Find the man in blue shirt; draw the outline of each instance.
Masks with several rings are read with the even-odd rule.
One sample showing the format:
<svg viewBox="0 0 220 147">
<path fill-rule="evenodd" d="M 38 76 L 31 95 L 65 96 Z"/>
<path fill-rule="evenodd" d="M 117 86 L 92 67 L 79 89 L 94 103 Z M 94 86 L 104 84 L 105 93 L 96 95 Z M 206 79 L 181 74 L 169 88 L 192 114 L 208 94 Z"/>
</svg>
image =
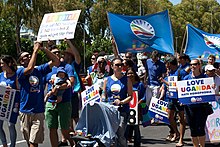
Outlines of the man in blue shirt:
<svg viewBox="0 0 220 147">
<path fill-rule="evenodd" d="M 50 72 L 52 67 L 54 66 L 58 66 L 60 63 L 57 57 L 46 48 L 41 47 L 40 43 L 36 42 L 34 45 L 34 47 L 31 59 L 29 53 L 25 52 L 20 54 L 19 62 L 24 67 L 20 67 L 17 71 L 18 79 L 20 86 L 20 92 L 21 96 L 20 105 L 20 110 L 21 130 L 22 132 L 26 141 L 27 141 L 28 146 L 33 147 L 37 147 L 39 143 L 43 143 L 44 137 L 44 110 L 45 112 L 44 105 L 44 85 L 43 78 L 46 74 Z M 50 60 L 48 63 L 35 67 L 38 51 L 40 50 L 44 51 Z"/>
<path fill-rule="evenodd" d="M 61 129 L 62 135 L 68 140 L 69 140 L 71 146 L 75 145 L 74 144 L 69 135 L 69 130 L 71 118 L 71 109 L 72 109 L 71 105 L 72 91 L 72 87 L 74 83 L 74 75 L 72 67 L 70 64 L 66 64 L 65 62 L 61 62 L 59 66 L 59 67 L 63 67 L 68 76 L 71 83 L 70 88 L 67 84 L 65 85 L 60 86 L 56 86 L 51 90 L 60 89 L 65 89 L 65 91 L 63 94 L 62 101 L 53 105 L 54 101 L 54 100 L 53 96 L 49 97 L 48 101 L 46 104 L 46 123 L 49 129 L 50 138 L 51 146 L 56 147 L 58 146 L 58 132 L 57 134 L 58 125 Z M 50 73 L 46 75 L 45 79 L 48 84 L 48 90 L 51 89 L 52 85 L 49 81 L 50 81 L 52 76 L 56 75 L 58 67 L 53 67 L 51 72 Z M 57 55 L 57 56 L 60 60 L 64 60 L 61 58 L 60 51 L 56 48 L 54 48 L 50 51 Z"/>
<path fill-rule="evenodd" d="M 152 52 L 151 59 L 148 59 L 146 62 L 146 68 L 145 66 L 147 73 L 148 77 L 146 93 L 146 102 L 148 107 L 150 103 L 152 97 L 159 97 L 159 92 L 160 86 L 163 84 L 158 80 L 162 77 L 165 77 L 166 72 L 166 68 L 164 63 L 159 59 L 159 54 L 156 50 Z"/>
</svg>

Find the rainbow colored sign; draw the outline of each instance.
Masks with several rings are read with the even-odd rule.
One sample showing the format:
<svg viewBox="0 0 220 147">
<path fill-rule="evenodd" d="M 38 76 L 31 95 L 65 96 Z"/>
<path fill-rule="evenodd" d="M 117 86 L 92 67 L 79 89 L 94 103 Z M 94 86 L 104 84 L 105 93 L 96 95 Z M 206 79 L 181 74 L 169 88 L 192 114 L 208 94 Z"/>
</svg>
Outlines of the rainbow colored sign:
<svg viewBox="0 0 220 147">
<path fill-rule="evenodd" d="M 176 85 L 177 87 L 176 82 L 178 81 L 178 77 L 176 76 L 169 76 L 168 79 L 169 87 L 168 88 L 169 94 L 169 98 L 173 98 L 177 99 L 178 97 L 177 93 L 177 89 Z"/>
<path fill-rule="evenodd" d="M 84 107 L 86 104 L 91 102 L 92 103 L 95 101 L 100 101 L 99 86 L 97 85 L 91 85 L 93 86 L 89 87 L 81 93 L 82 101 L 82 106 Z"/>
<path fill-rule="evenodd" d="M 63 39 L 65 38 L 70 39 L 74 38 L 75 30 L 79 16 L 80 16 L 81 10 L 76 10 L 74 11 L 69 11 L 54 13 L 45 14 L 42 21 L 40 28 L 39 28 L 37 40 L 40 41 L 54 40 L 58 40 Z"/>
<path fill-rule="evenodd" d="M 206 141 L 215 142 L 220 142 L 220 103 L 219 103 L 215 101 L 213 102 L 211 102 L 214 113 L 208 116 L 206 123 Z"/>
<path fill-rule="evenodd" d="M 154 97 L 152 97 L 149 108 L 149 112 L 150 116 L 157 119 L 158 120 L 166 123 L 169 124 L 168 115 L 167 110 L 168 112 L 168 102 L 166 102 L 162 100 L 160 100 Z"/>
<path fill-rule="evenodd" d="M 214 82 L 213 78 L 201 78 L 199 79 L 185 80 L 181 81 L 177 81 L 178 93 L 178 97 L 180 102 L 184 104 L 189 104 L 202 103 L 206 102 L 215 101 L 215 95 Z"/>
</svg>

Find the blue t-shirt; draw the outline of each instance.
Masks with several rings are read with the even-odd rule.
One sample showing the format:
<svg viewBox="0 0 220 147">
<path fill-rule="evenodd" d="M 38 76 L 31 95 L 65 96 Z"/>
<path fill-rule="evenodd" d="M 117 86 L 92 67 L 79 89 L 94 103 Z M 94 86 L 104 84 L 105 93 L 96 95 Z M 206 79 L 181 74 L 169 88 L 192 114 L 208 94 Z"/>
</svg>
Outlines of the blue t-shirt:
<svg viewBox="0 0 220 147">
<path fill-rule="evenodd" d="M 17 118 L 19 113 L 19 109 L 20 97 L 20 92 L 18 91 L 17 90 L 14 98 L 14 103 L 12 104 L 13 106 L 11 113 L 11 117 L 9 121 L 10 122 L 15 124 L 17 122 Z M 5 86 L 9 86 L 13 89 L 17 89 L 16 85 L 16 81 L 17 75 L 16 73 L 11 77 L 6 78 L 4 75 L 4 72 L 3 72 L 1 73 L 0 74 L 0 85 Z"/>
<path fill-rule="evenodd" d="M 44 64 L 43 64 L 35 68 L 31 74 L 25 76 L 24 73 L 25 68 L 21 67 L 17 70 L 18 79 L 20 86 L 20 93 L 21 97 L 20 104 L 20 112 L 25 113 L 41 113 L 45 111 L 44 102 L 44 82 L 43 77 L 51 71 L 51 70 L 48 63 Z"/>
<path fill-rule="evenodd" d="M 146 89 L 143 83 L 141 82 L 137 82 L 139 83 L 133 84 L 133 88 L 134 92 L 136 89 L 138 92 L 138 100 L 141 100 L 146 101 Z"/>
<path fill-rule="evenodd" d="M 184 65 L 180 65 L 178 69 L 179 70 L 181 71 L 179 71 L 181 80 L 184 79 L 185 76 L 188 75 L 188 74 L 185 69 L 189 67 L 191 65 L 187 63 Z"/>
<path fill-rule="evenodd" d="M 67 73 L 69 78 L 72 77 L 74 77 L 74 75 L 72 67 L 70 64 L 67 64 L 63 62 L 60 62 L 62 63 L 58 66 L 60 67 L 64 67 L 65 72 Z M 52 76 L 57 74 L 57 68 L 59 67 L 53 67 L 51 72 L 47 74 L 45 79 L 48 84 L 48 87 L 47 92 L 49 92 L 50 88 L 51 90 L 52 84 L 48 81 L 50 80 Z M 64 90 L 66 91 L 63 94 L 61 103 L 65 102 L 69 102 L 71 100 L 72 94 L 72 87 Z M 50 103 L 54 102 L 55 98 L 54 99 L 54 95 L 50 97 L 49 96 L 48 102 L 52 102 Z"/>
<path fill-rule="evenodd" d="M 161 74 L 166 73 L 166 69 L 165 65 L 162 61 L 158 60 L 155 62 L 154 63 L 152 59 L 148 59 L 146 62 L 146 68 L 148 71 L 148 85 L 153 86 L 160 86 L 163 84 L 158 81 L 158 79 L 163 75 Z"/>
<path fill-rule="evenodd" d="M 109 102 L 113 102 L 114 100 L 119 99 L 121 101 L 125 99 L 126 97 L 127 99 L 127 76 L 124 76 L 120 79 L 116 80 L 116 81 L 111 78 L 111 76 L 110 76 L 106 78 L 108 79 L 107 80 L 106 89 L 107 95 Z M 123 112 L 129 112 L 129 104 L 124 104 L 120 110 L 118 111 Z"/>
<path fill-rule="evenodd" d="M 80 65 L 78 64 L 77 64 L 74 60 L 71 64 L 73 70 L 74 76 L 74 81 L 73 92 L 79 92 L 81 90 L 81 86 L 80 79 L 78 74 L 80 69 Z"/>
</svg>

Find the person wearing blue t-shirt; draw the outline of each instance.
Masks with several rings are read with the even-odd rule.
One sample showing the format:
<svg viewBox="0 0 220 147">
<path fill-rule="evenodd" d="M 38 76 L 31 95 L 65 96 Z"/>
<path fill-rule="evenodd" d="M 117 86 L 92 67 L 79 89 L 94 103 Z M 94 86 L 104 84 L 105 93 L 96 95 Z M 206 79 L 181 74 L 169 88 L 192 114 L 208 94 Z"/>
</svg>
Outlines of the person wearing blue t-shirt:
<svg viewBox="0 0 220 147">
<path fill-rule="evenodd" d="M 205 147 L 205 141 L 206 135 L 205 130 L 206 122 L 208 115 L 206 112 L 206 106 L 209 104 L 207 103 L 199 103 L 195 104 L 192 104 L 186 105 L 185 109 L 187 121 L 189 125 L 190 130 L 193 144 L 193 146 L 198 147 Z M 206 78 L 207 76 L 202 73 L 201 70 L 201 65 L 198 59 L 193 59 L 190 63 L 190 67 L 192 72 L 183 79 L 186 80 L 202 78 Z"/>
<path fill-rule="evenodd" d="M 133 96 L 132 83 L 130 79 L 122 74 L 122 60 L 119 58 L 114 58 L 112 61 L 112 63 L 113 75 L 106 78 L 104 81 L 102 96 L 102 101 L 107 101 L 114 105 L 119 106 L 118 111 L 119 109 L 120 115 L 120 122 L 119 127 L 116 133 L 117 135 L 116 142 L 116 146 L 126 147 L 127 145 L 127 141 L 125 137 L 125 133 L 127 125 L 128 116 L 129 112 L 129 102 L 132 100 Z"/>
<path fill-rule="evenodd" d="M 37 147 L 39 143 L 43 143 L 44 137 L 44 117 L 45 119 L 44 112 L 45 111 L 44 104 L 44 86 L 43 77 L 50 72 L 52 67 L 54 66 L 58 66 L 60 63 L 58 58 L 46 48 L 42 47 L 41 48 L 41 43 L 37 42 L 34 45 L 33 52 L 31 57 L 30 59 L 30 54 L 26 52 L 21 53 L 18 62 L 19 60 L 20 64 L 24 67 L 20 67 L 17 71 L 17 73 L 20 89 L 20 93 L 21 97 L 20 104 L 20 114 L 21 126 L 21 130 L 25 139 L 27 142 L 28 146 L 33 147 Z M 48 63 L 40 65 L 36 67 L 35 67 L 38 51 L 40 50 L 44 51 L 50 60 Z"/>
<path fill-rule="evenodd" d="M 182 79 L 187 75 L 190 73 L 190 65 L 187 60 L 188 60 L 188 56 L 185 54 L 179 54 L 177 57 L 177 58 L 179 65 L 178 71 L 180 76 L 179 78 Z"/>
<path fill-rule="evenodd" d="M 69 135 L 69 129 L 70 125 L 72 108 L 71 104 L 72 92 L 72 87 L 74 84 L 74 76 L 73 69 L 71 65 L 64 62 L 61 62 L 59 66 L 57 67 L 53 67 L 51 72 L 46 75 L 45 80 L 47 82 L 48 86 L 48 93 L 49 91 L 53 85 L 49 82 L 53 76 L 54 75 L 56 75 L 59 68 L 62 67 L 65 71 L 71 83 L 71 85 L 70 86 L 66 85 L 68 84 L 57 87 L 52 88 L 52 91 L 58 89 L 65 89 L 65 91 L 63 94 L 62 101 L 58 103 L 56 103 L 54 108 L 53 102 L 54 104 L 54 95 L 53 95 L 47 99 L 49 100 L 46 102 L 46 113 L 45 111 L 46 119 L 46 123 L 49 130 L 51 146 L 56 147 L 59 145 L 64 145 L 62 144 L 58 144 L 58 134 L 57 130 L 59 126 L 60 127 L 63 137 L 69 141 L 71 146 L 75 145 L 74 144 Z M 58 48 L 54 48 L 50 51 L 52 52 L 62 61 L 61 55 L 59 50 Z"/>
<path fill-rule="evenodd" d="M 185 129 L 186 124 L 184 116 L 184 105 L 181 105 L 178 100 L 178 97 L 169 97 L 173 94 L 172 93 L 168 91 L 168 94 L 166 95 L 166 99 L 168 102 L 168 118 L 170 122 L 171 128 L 172 126 L 171 133 L 173 134 L 168 135 L 167 140 L 169 140 L 172 142 L 178 141 L 179 142 L 175 145 L 178 146 L 182 146 L 184 145 L 183 140 Z M 168 75 L 167 80 L 161 78 L 160 80 L 164 83 L 166 84 L 164 85 L 163 85 L 165 89 L 169 89 L 169 84 L 167 81 L 169 76 L 171 76 L 175 77 L 179 80 L 182 80 L 177 78 L 183 76 L 177 74 L 181 74 L 178 70 L 178 63 L 176 58 L 174 57 L 167 57 L 165 61 L 166 66 L 168 71 L 169 71 Z M 177 124 L 175 120 L 175 113 L 178 113 L 179 117 L 180 125 L 180 131 L 178 131 Z"/>
<path fill-rule="evenodd" d="M 15 60 L 12 56 L 8 55 L 5 55 L 1 57 L 0 63 L 1 69 L 4 71 L 0 73 L 0 85 L 12 89 L 10 88 L 18 90 L 19 88 L 16 71 L 17 69 L 17 65 Z M 8 125 L 10 137 L 11 142 L 10 147 L 15 147 L 17 134 L 15 126 L 19 112 L 19 106 L 20 96 L 19 91 L 16 91 L 15 97 L 13 103 L 13 107 L 11 113 L 11 117 L 8 123 Z M 2 142 L 3 147 L 7 146 L 7 142 L 5 133 L 3 127 L 4 120 L 0 120 L 0 138 Z M 11 102 L 11 99 L 10 100 Z"/>
<path fill-rule="evenodd" d="M 153 51 L 151 55 L 151 59 L 148 59 L 146 62 L 146 67 L 145 67 L 147 72 L 146 72 L 148 77 L 146 93 L 146 101 L 148 107 L 150 103 L 152 97 L 159 97 L 159 91 L 160 87 L 162 84 L 159 80 L 160 78 L 165 76 L 166 72 L 166 68 L 164 63 L 159 59 L 159 54 L 157 50 Z"/>
<path fill-rule="evenodd" d="M 65 40 L 69 47 L 65 50 L 64 51 L 64 61 L 72 66 L 73 71 L 74 75 L 74 85 L 72 88 L 72 94 L 71 103 L 72 107 L 71 120 L 71 124 L 70 126 L 71 130 L 70 130 L 72 134 L 75 132 L 74 127 L 75 129 L 75 125 L 78 123 L 79 117 L 79 113 L 80 105 L 79 105 L 81 102 L 80 92 L 84 90 L 84 86 L 79 74 L 81 65 L 81 57 L 78 51 L 78 50 L 73 44 L 70 40 L 66 39 Z M 61 146 L 62 144 L 65 145 L 66 140 L 62 134 L 62 141 L 60 142 Z"/>
</svg>

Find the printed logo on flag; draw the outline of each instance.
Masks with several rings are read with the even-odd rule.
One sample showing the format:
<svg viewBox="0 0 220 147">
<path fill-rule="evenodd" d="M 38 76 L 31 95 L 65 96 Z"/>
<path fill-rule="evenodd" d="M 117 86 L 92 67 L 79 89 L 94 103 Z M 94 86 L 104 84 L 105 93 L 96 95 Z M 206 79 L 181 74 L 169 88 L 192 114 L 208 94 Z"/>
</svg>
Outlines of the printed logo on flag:
<svg viewBox="0 0 220 147">
<path fill-rule="evenodd" d="M 134 20 L 130 23 L 130 25 L 132 31 L 138 38 L 143 39 L 151 39 L 155 36 L 155 32 L 154 29 L 151 24 L 144 20 L 138 19 Z"/>
<path fill-rule="evenodd" d="M 209 48 L 215 48 L 213 49 L 220 48 L 220 38 L 219 37 L 204 35 L 206 34 L 201 34 L 204 36 L 204 40 L 206 44 Z"/>
</svg>

